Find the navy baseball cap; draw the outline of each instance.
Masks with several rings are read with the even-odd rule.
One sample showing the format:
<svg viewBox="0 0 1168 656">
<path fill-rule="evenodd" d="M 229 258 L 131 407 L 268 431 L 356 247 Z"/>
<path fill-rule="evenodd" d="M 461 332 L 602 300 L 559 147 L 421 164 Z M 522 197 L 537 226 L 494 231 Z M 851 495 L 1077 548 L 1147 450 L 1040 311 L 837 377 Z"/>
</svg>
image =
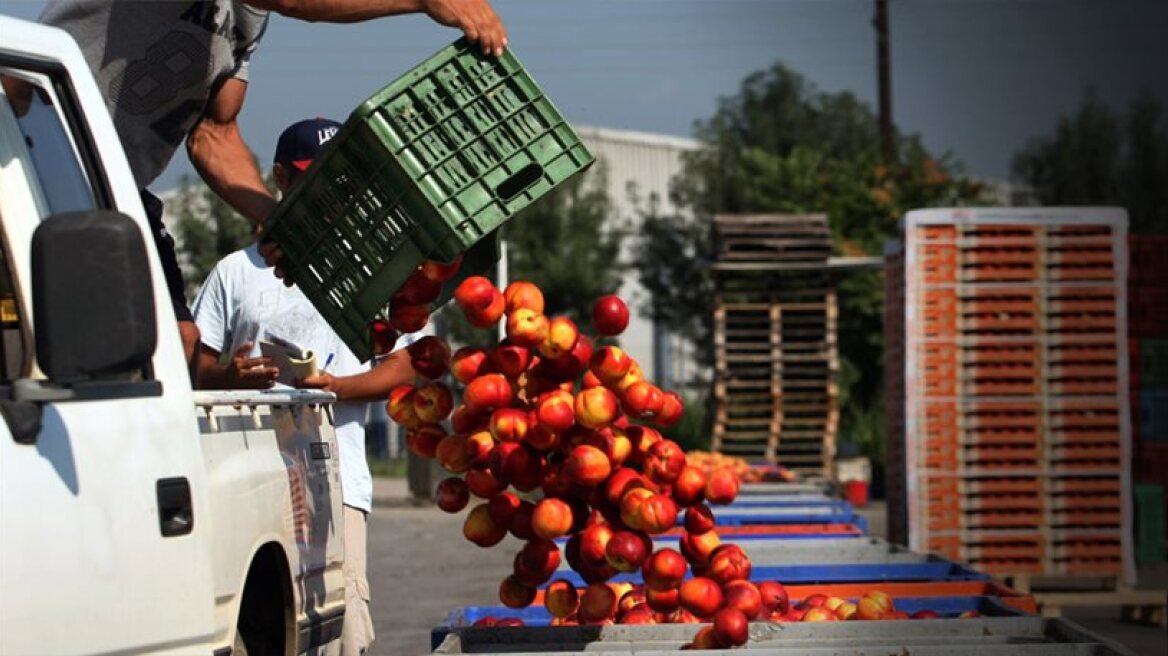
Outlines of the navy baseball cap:
<svg viewBox="0 0 1168 656">
<path fill-rule="evenodd" d="M 323 149 L 324 145 L 337 133 L 342 124 L 331 120 L 319 117 L 298 122 L 285 129 L 278 139 L 274 162 L 293 167 L 300 171 L 306 170 Z"/>
</svg>

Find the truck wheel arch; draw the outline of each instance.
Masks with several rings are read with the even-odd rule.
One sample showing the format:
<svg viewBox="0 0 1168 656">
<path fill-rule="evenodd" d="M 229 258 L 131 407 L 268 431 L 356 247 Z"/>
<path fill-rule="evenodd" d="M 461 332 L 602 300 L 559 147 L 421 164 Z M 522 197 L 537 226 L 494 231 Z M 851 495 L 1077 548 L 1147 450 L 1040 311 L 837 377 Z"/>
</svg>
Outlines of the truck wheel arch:
<svg viewBox="0 0 1168 656">
<path fill-rule="evenodd" d="M 290 575 L 289 562 L 281 545 L 273 541 L 261 545 L 252 557 L 240 599 L 235 628 L 236 642 L 242 641 L 249 656 L 294 655 L 296 640 L 296 623 L 294 615 L 294 595 Z"/>
</svg>

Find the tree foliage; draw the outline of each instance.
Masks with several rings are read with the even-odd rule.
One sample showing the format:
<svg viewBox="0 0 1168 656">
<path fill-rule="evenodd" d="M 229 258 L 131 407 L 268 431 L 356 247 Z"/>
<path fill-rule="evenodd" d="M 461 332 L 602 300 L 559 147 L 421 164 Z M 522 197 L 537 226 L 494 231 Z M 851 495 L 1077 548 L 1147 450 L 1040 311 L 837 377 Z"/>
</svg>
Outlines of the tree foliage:
<svg viewBox="0 0 1168 656">
<path fill-rule="evenodd" d="M 613 206 L 606 190 L 606 170 L 598 163 L 590 173 L 576 177 L 538 201 L 506 225 L 504 233 L 509 249 L 509 276 L 511 280 L 528 280 L 539 286 L 545 296 L 545 313 L 549 316 L 565 314 L 579 322 L 589 320 L 593 302 L 599 297 L 619 289 L 624 266 L 620 262 L 621 244 L 627 230 L 613 219 Z"/>
<path fill-rule="evenodd" d="M 180 183 L 180 190 L 175 198 L 167 202 L 167 210 L 176 217 L 176 226 L 180 244 L 179 249 L 183 266 L 187 297 L 192 297 L 218 261 L 225 256 L 252 243 L 255 239 L 251 222 L 240 215 L 201 181 L 196 181 L 185 176 Z M 269 189 L 274 190 L 274 185 L 270 179 L 266 179 Z"/>
<path fill-rule="evenodd" d="M 689 211 L 690 218 L 664 215 L 652 204 L 643 210 L 645 225 L 636 250 L 640 281 L 654 295 L 645 312 L 692 341 L 705 365 L 712 366 L 713 285 L 708 270 L 715 248 L 711 234 L 714 213 L 776 212 L 780 213 L 827 212 L 838 252 L 850 255 L 881 254 L 884 241 L 896 235 L 898 219 L 910 208 L 965 204 L 980 199 L 982 186 L 961 176 L 958 165 L 949 157 L 933 157 L 915 136 L 896 135 L 897 164 L 881 163 L 878 119 L 870 108 L 849 93 L 825 93 L 779 62 L 770 68 L 747 76 L 736 95 L 721 99 L 713 116 L 697 123 L 694 130 L 703 147 L 683 156 L 683 170 L 670 187 L 674 203 Z M 882 312 L 882 279 L 878 273 L 861 273 L 842 278 L 838 283 L 840 306 L 841 402 L 865 409 L 881 402 Z M 851 419 L 844 414 L 844 434 Z"/>
<path fill-rule="evenodd" d="M 649 294 L 646 307 L 641 308 L 644 314 L 669 327 L 671 331 L 699 348 L 699 360 L 705 364 L 713 357 L 708 348 L 712 343 L 712 321 L 708 317 L 714 293 L 713 281 L 708 273 L 713 251 L 708 226 L 687 219 L 678 215 L 658 212 L 658 199 L 650 198 L 648 207 L 643 210 L 640 235 L 635 247 L 639 281 Z"/>
<path fill-rule="evenodd" d="M 1168 127 L 1160 104 L 1150 94 L 1137 99 L 1124 115 L 1115 113 L 1092 91 L 1088 91 L 1077 113 L 1060 119 L 1052 135 L 1034 139 L 1015 155 L 1012 166 L 1015 176 L 1032 188 L 1042 205 L 1118 205 L 1128 209 L 1133 232 L 1168 231 Z"/>
</svg>

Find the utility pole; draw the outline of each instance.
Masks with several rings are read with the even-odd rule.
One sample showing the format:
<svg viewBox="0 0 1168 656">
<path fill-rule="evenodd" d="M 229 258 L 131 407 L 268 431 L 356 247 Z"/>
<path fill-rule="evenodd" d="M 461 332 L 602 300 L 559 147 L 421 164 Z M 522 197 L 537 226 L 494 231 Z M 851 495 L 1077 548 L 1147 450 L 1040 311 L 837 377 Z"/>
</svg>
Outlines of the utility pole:
<svg viewBox="0 0 1168 656">
<path fill-rule="evenodd" d="M 888 0 L 875 0 L 875 12 L 874 24 L 877 35 L 877 47 L 879 114 L 883 158 L 886 163 L 892 163 L 895 159 L 895 151 L 892 116 L 891 85 L 890 56 L 888 14 L 887 15 Z"/>
</svg>

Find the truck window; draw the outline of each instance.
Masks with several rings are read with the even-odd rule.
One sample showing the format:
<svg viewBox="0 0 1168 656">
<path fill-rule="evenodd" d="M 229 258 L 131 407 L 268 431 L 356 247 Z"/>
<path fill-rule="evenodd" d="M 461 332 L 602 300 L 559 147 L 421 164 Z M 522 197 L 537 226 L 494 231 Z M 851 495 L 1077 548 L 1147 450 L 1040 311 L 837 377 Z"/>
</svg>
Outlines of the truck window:
<svg viewBox="0 0 1168 656">
<path fill-rule="evenodd" d="M 67 72 L 60 65 L 33 61 L 0 53 L 0 218 L 7 214 L 26 217 L 33 213 L 39 219 L 70 212 L 114 209 L 112 197 L 90 134 Z M 33 368 L 34 352 L 29 313 L 22 303 L 17 273 L 19 260 L 11 251 L 5 235 L 0 237 L 0 307 L 0 389 L 19 378 L 29 376 Z M 143 378 L 152 379 L 150 371 L 143 371 Z"/>
<path fill-rule="evenodd" d="M 26 176 L 39 193 L 38 206 L 41 218 L 65 212 L 97 209 L 94 193 L 82 167 L 76 145 L 70 135 L 60 100 L 49 77 L 45 74 L 0 66 L 0 82 L 3 88 L 5 104 L 11 113 L 4 122 L 16 124 L 4 126 L 9 148 L 16 150 L 16 157 L 28 163 Z M 20 143 L 13 143 L 18 134 Z"/>
</svg>

